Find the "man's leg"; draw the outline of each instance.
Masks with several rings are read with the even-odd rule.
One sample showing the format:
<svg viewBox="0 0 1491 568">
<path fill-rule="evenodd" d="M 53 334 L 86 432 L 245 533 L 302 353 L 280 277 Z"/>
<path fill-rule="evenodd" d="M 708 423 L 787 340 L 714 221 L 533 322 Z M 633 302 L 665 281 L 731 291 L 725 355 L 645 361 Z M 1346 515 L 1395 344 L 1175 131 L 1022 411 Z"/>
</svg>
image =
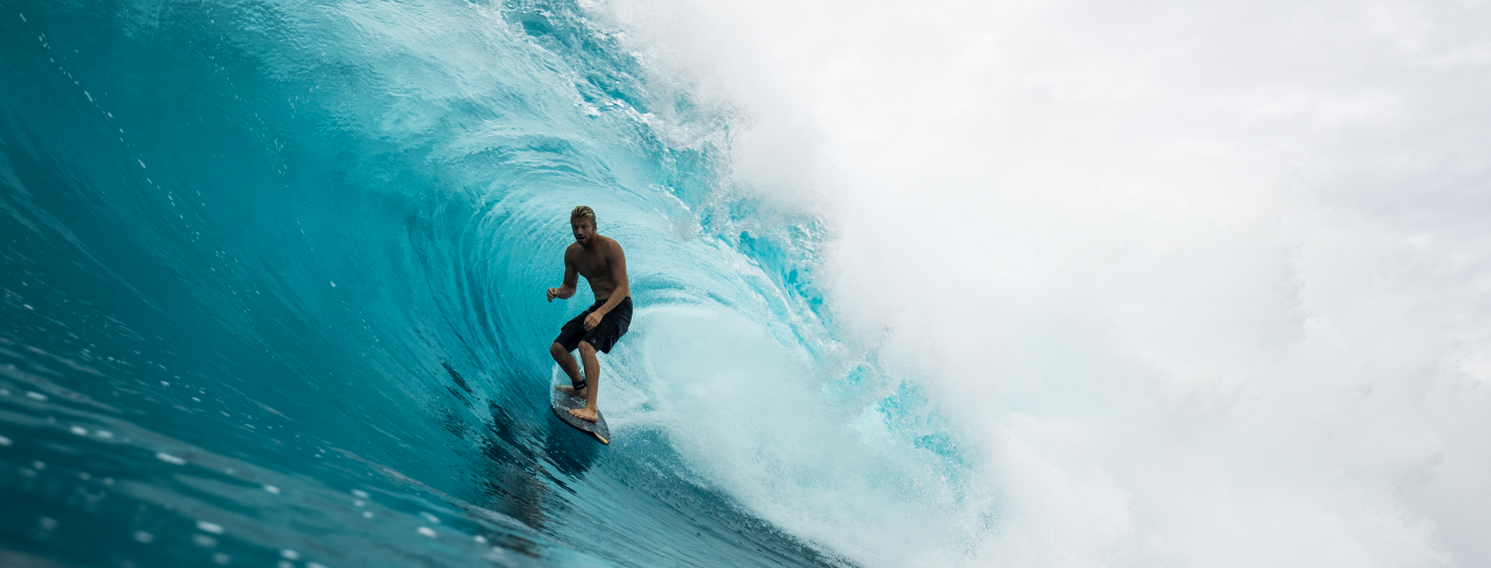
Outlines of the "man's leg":
<svg viewBox="0 0 1491 568">
<path fill-rule="evenodd" d="M 588 386 L 585 390 L 586 406 L 582 409 L 569 410 L 570 414 L 590 422 L 598 422 L 597 403 L 597 397 L 599 377 L 598 361 L 596 355 L 596 350 L 588 342 L 582 341 L 579 345 L 581 359 L 584 365 L 585 378 Z"/>
<path fill-rule="evenodd" d="M 561 368 L 571 379 L 571 384 L 581 383 L 580 368 L 572 355 L 560 344 L 556 342 L 551 344 L 550 354 Z M 577 392 L 572 386 L 562 385 L 556 388 L 570 396 L 585 396 L 587 389 L 581 389 Z"/>
</svg>

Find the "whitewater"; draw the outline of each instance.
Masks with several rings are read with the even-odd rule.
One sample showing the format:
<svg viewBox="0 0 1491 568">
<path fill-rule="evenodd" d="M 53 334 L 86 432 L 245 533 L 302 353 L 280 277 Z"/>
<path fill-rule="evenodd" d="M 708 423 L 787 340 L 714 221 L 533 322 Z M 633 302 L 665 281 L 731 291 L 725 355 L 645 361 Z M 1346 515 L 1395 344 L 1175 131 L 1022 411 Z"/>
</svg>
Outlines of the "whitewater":
<svg viewBox="0 0 1491 568">
<path fill-rule="evenodd" d="M 223 0 L 69 2 L 0 0 L 0 566 L 1483 566 L 1491 557 L 1491 281 L 1491 41 L 1491 5 L 1474 2 L 1164 2 L 702 3 L 673 0 L 446 2 Z M 548 304 L 543 291 L 560 283 L 571 207 L 594 207 L 600 232 L 624 244 L 636 310 L 629 333 L 601 361 L 600 403 L 614 440 L 598 445 L 548 414 L 549 388 L 564 380 L 546 351 L 561 324 L 591 303 L 588 289 Z"/>
</svg>

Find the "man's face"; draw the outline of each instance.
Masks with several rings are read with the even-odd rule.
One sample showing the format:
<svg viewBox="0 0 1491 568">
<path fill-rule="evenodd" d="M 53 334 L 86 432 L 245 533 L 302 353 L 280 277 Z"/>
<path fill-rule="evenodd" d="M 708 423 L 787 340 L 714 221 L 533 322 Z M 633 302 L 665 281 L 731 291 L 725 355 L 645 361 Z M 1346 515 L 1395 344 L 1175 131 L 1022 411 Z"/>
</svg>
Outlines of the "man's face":
<svg viewBox="0 0 1491 568">
<path fill-rule="evenodd" d="M 595 235 L 595 229 L 593 220 L 585 217 L 580 219 L 573 219 L 571 223 L 572 231 L 576 241 L 582 245 L 587 244 L 589 240 Z"/>
</svg>

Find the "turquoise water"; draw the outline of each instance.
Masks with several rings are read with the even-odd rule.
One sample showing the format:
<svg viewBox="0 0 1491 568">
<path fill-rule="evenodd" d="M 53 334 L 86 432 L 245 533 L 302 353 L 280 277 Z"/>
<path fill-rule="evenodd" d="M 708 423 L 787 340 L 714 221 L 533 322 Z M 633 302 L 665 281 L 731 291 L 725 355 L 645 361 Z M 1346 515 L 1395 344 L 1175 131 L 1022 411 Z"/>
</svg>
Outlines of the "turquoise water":
<svg viewBox="0 0 1491 568">
<path fill-rule="evenodd" d="M 787 385 L 760 395 L 812 406 L 811 392 L 850 398 L 874 373 L 852 362 L 827 383 L 810 378 L 832 346 L 812 272 L 822 232 L 815 220 L 775 211 L 723 187 L 730 117 L 702 112 L 683 94 L 656 83 L 619 42 L 569 3 L 212 1 L 6 2 L 0 14 L 0 289 L 0 504 L 0 546 L 7 561 L 90 566 L 702 566 L 846 565 L 833 549 L 762 519 L 716 473 L 790 477 L 809 489 L 835 473 L 773 460 L 765 434 L 735 454 L 762 460 L 716 459 L 700 448 L 732 434 L 728 408 L 717 423 L 688 412 L 689 374 L 717 363 L 707 329 L 745 329 L 748 364 L 771 358 L 775 382 L 741 372 L 742 388 Z M 630 333 L 606 360 L 601 399 L 616 440 L 603 448 L 550 418 L 546 404 L 555 369 L 545 349 L 561 323 L 590 302 L 588 289 L 566 302 L 543 303 L 544 288 L 559 284 L 569 208 L 584 203 L 599 211 L 601 231 L 626 245 L 638 312 Z M 918 445 L 949 455 L 947 434 L 907 430 Z M 886 484 L 911 485 L 887 465 Z"/>
</svg>

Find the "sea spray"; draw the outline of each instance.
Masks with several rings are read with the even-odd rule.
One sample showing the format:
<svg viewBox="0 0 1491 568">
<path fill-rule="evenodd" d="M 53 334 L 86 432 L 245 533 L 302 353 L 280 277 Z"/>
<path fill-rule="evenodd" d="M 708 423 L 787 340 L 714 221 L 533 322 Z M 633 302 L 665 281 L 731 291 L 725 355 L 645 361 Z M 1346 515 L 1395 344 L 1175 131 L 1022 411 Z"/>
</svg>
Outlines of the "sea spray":
<svg viewBox="0 0 1491 568">
<path fill-rule="evenodd" d="M 922 565 L 1478 565 L 1486 562 L 1487 492 L 1474 479 L 1491 459 L 1491 447 L 1476 433 L 1488 427 L 1486 252 L 1485 162 L 1465 152 L 1487 145 L 1479 35 L 1491 16 L 1484 7 L 1449 3 L 1350 4 L 938 4 L 921 6 L 630 1 L 597 3 L 596 18 L 615 23 L 659 75 L 742 116 L 731 146 L 779 159 L 737 161 L 731 178 L 759 189 L 781 206 L 815 208 L 833 236 L 817 272 L 844 366 L 824 365 L 817 380 L 859 383 L 869 371 L 869 393 L 919 393 L 926 401 L 913 416 L 926 424 L 944 418 L 970 481 L 949 484 L 977 498 L 915 501 L 936 514 L 867 516 L 852 528 L 809 515 L 773 514 L 793 501 L 734 484 L 755 510 L 867 563 Z M 869 490 L 835 502 L 846 508 L 901 498 L 896 491 Z M 939 530 L 908 548 L 895 537 L 929 519 Z M 861 432 L 893 423 L 870 396 Z M 912 445 L 893 435 L 865 441 L 891 454 Z"/>
</svg>

